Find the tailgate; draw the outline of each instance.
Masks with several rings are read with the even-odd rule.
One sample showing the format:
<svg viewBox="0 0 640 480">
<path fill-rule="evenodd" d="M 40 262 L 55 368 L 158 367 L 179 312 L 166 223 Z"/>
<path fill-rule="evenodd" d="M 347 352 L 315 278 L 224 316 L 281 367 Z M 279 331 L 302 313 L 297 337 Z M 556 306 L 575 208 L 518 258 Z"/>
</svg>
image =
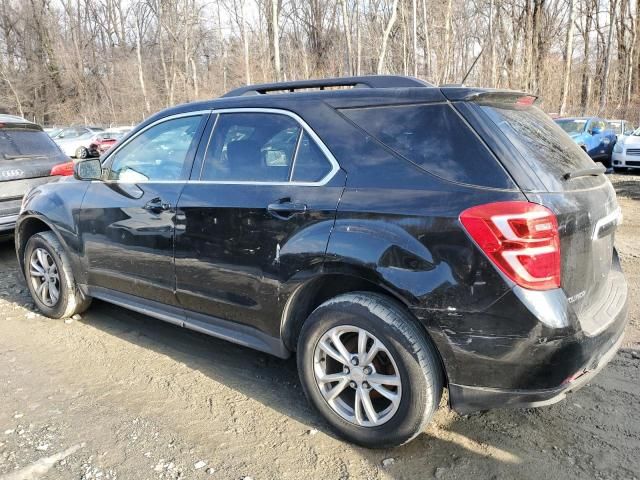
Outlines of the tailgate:
<svg viewBox="0 0 640 480">
<path fill-rule="evenodd" d="M 520 185 L 530 201 L 546 206 L 556 214 L 559 228 L 561 261 L 561 286 L 587 334 L 595 334 L 606 327 L 607 317 L 601 312 L 615 309 L 617 300 L 625 296 L 616 290 L 617 286 L 624 287 L 625 283 L 618 278 L 621 274 L 614 249 L 615 232 L 621 216 L 614 189 L 603 173 L 604 168 L 597 166 L 552 119 L 534 105 L 533 97 L 511 94 L 502 96 L 494 93 L 487 99 L 478 98 L 474 105 L 511 146 L 510 168 L 522 168 L 526 177 L 535 179 L 534 187 Z"/>
<path fill-rule="evenodd" d="M 545 205 L 557 214 L 561 246 L 561 285 L 569 301 L 580 320 L 583 330 L 589 334 L 595 334 L 607 327 L 607 318 L 606 311 L 608 307 L 615 307 L 624 292 L 618 291 L 615 287 L 625 283 L 617 281 L 617 276 L 621 275 L 619 269 L 613 268 L 615 232 L 621 218 L 613 187 L 608 180 L 603 179 L 601 185 L 590 189 L 557 193 L 543 193 L 527 194 L 531 201 Z"/>
</svg>

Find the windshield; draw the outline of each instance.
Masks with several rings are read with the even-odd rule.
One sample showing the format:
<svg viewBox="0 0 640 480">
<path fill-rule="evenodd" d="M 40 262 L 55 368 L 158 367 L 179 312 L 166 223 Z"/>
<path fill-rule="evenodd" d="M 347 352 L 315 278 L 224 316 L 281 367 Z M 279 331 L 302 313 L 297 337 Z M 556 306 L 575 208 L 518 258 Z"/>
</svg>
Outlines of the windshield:
<svg viewBox="0 0 640 480">
<path fill-rule="evenodd" d="M 566 120 L 556 120 L 556 122 L 565 132 L 569 134 L 582 133 L 588 120 L 580 119 L 574 119 Z"/>
<path fill-rule="evenodd" d="M 615 134 L 619 135 L 623 134 L 622 122 L 618 121 L 608 121 L 609 125 L 612 130 L 613 130 Z"/>
</svg>

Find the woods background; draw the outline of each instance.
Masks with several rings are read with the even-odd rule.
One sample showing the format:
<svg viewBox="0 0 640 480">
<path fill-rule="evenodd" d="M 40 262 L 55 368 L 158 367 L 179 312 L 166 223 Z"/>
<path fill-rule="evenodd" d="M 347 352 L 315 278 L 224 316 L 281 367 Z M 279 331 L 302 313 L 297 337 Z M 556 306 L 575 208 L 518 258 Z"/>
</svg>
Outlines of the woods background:
<svg viewBox="0 0 640 480">
<path fill-rule="evenodd" d="M 186 101 L 215 97 L 240 84 L 331 76 L 388 73 L 414 75 L 438 84 L 460 82 L 477 56 L 483 52 L 465 84 L 525 90 L 541 96 L 543 108 L 549 113 L 594 114 L 640 122 L 640 51 L 636 0 L 140 0 L 0 0 L 0 108 L 44 124 L 93 123 L 136 123 L 161 108 Z"/>
</svg>

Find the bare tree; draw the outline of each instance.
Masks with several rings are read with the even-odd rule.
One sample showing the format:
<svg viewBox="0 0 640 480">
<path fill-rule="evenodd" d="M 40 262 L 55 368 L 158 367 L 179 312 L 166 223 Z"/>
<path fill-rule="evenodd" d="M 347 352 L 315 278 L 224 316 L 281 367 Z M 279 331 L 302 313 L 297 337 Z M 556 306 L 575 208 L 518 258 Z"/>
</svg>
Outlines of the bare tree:
<svg viewBox="0 0 640 480">
<path fill-rule="evenodd" d="M 382 43 L 376 72 L 379 74 L 383 73 L 385 59 L 387 47 L 389 36 L 397 18 L 397 14 L 398 0 L 393 0 L 392 12 L 386 27 L 383 34 Z"/>
<path fill-rule="evenodd" d="M 564 55 L 565 59 L 564 68 L 561 97 L 559 111 L 560 115 L 564 115 L 566 108 L 567 98 L 570 85 L 572 57 L 573 55 L 573 40 L 574 32 L 575 0 L 569 0 L 569 14 L 567 24 L 567 30 Z"/>
<path fill-rule="evenodd" d="M 109 0 L 0 0 L 0 107 L 42 122 L 89 122 L 93 123 L 136 122 L 158 109 L 181 102 L 216 96 L 235 86 L 259 79 L 263 81 L 358 74 L 393 73 L 419 75 L 435 83 L 460 82 L 481 50 L 482 56 L 466 80 L 467 84 L 533 91 L 539 96 L 542 109 L 569 114 L 594 114 L 640 120 L 640 20 L 637 0 Z"/>
</svg>

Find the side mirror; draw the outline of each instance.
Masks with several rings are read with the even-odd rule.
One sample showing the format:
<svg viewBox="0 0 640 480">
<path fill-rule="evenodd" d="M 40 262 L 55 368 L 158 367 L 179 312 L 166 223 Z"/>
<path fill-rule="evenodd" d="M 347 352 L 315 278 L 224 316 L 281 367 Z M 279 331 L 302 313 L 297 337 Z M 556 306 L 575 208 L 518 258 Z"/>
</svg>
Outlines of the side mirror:
<svg viewBox="0 0 640 480">
<path fill-rule="evenodd" d="M 74 177 L 79 180 L 101 180 L 102 176 L 102 164 L 98 158 L 91 158 L 80 161 L 75 164 L 74 171 Z"/>
<path fill-rule="evenodd" d="M 602 133 L 602 131 L 603 131 L 601 127 L 593 127 L 591 131 L 591 134 L 594 135 Z"/>
</svg>

